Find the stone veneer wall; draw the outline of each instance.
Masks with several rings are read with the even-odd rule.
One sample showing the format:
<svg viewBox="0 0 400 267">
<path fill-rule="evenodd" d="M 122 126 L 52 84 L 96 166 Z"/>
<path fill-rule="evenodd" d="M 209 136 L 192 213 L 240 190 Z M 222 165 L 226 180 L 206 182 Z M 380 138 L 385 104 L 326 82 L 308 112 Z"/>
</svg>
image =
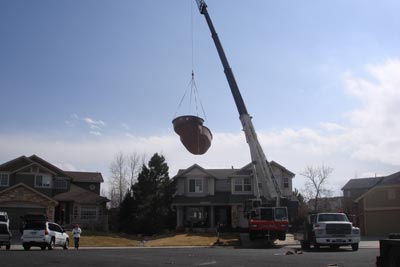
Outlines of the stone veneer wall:
<svg viewBox="0 0 400 267">
<path fill-rule="evenodd" d="M 36 204 L 41 206 L 46 209 L 47 216 L 50 221 L 54 221 L 54 213 L 55 207 L 57 203 L 49 200 L 38 194 L 37 194 L 30 190 L 22 186 L 18 187 L 15 188 L 15 189 L 7 191 L 8 192 L 2 193 L 0 191 L 0 203 L 5 202 L 27 202 Z"/>
</svg>

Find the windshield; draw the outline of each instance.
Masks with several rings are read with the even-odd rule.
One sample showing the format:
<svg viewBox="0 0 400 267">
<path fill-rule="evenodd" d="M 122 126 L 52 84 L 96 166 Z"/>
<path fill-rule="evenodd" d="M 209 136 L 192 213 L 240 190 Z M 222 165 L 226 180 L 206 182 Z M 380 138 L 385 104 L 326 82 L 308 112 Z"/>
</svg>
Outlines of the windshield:
<svg viewBox="0 0 400 267">
<path fill-rule="evenodd" d="M 349 221 L 346 215 L 344 214 L 321 214 L 318 216 L 318 220 L 319 222 L 328 221 L 342 221 L 347 222 Z"/>
</svg>

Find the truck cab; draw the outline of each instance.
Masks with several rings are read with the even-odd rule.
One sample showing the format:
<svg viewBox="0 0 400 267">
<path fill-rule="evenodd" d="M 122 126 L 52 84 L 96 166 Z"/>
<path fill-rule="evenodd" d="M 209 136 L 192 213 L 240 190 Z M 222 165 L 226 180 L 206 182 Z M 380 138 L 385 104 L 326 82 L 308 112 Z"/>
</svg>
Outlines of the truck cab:
<svg viewBox="0 0 400 267">
<path fill-rule="evenodd" d="M 323 246 L 329 246 L 335 250 L 341 246 L 351 246 L 354 251 L 358 250 L 360 239 L 360 229 L 352 224 L 344 213 L 315 213 L 308 216 L 304 231 L 304 233 L 296 234 L 296 239 L 300 240 L 302 249 L 309 248 L 311 244 L 316 248 Z"/>
</svg>

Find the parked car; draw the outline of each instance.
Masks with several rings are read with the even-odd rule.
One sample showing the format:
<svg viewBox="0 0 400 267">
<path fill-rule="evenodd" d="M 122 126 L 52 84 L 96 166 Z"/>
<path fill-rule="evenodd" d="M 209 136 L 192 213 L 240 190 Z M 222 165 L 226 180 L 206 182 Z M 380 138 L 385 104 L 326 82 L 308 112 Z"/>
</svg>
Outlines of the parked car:
<svg viewBox="0 0 400 267">
<path fill-rule="evenodd" d="M 44 251 L 47 247 L 49 251 L 50 250 L 57 246 L 62 247 L 67 250 L 69 246 L 69 237 L 62 228 L 62 227 L 55 223 L 41 220 L 37 221 L 26 221 L 21 239 L 24 250 L 29 250 L 33 246 L 39 247 Z"/>
<path fill-rule="evenodd" d="M 0 210 L 0 223 L 4 223 L 7 224 L 8 228 L 9 226 L 10 221 L 7 213 L 8 212 L 1 212 Z"/>
<path fill-rule="evenodd" d="M 7 224 L 5 223 L 0 223 L 0 249 L 2 245 L 6 247 L 6 250 L 9 250 L 11 246 L 11 243 L 12 235 Z"/>
</svg>

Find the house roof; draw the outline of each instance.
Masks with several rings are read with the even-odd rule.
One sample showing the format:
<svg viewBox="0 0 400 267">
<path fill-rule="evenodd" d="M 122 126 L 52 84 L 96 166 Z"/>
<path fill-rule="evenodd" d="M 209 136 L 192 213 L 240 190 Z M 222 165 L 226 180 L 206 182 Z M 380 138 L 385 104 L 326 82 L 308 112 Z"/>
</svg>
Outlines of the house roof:
<svg viewBox="0 0 400 267">
<path fill-rule="evenodd" d="M 341 190 L 361 189 L 369 189 L 373 187 L 383 179 L 383 177 L 371 177 L 367 178 L 361 178 L 351 179 L 343 186 Z"/>
<path fill-rule="evenodd" d="M 210 176 L 215 178 L 218 179 L 225 179 L 230 176 L 237 175 L 249 175 L 252 173 L 249 173 L 249 169 L 252 170 L 251 162 L 243 167 L 239 169 L 236 169 L 232 167 L 231 169 L 205 169 L 199 165 L 195 164 L 186 169 L 182 169 L 178 170 L 178 172 L 174 177 L 174 178 L 181 177 L 188 173 L 192 170 L 196 168 L 199 169 Z M 295 174 L 291 172 L 281 165 L 275 162 L 276 161 L 271 161 L 270 164 L 275 166 L 281 169 L 286 172 L 293 177 Z"/>
<path fill-rule="evenodd" d="M 27 157 L 23 155 L 0 165 L 0 171 L 17 172 L 31 165 L 37 164 L 44 169 L 56 175 L 63 176 L 71 179 L 75 182 L 89 182 L 100 183 L 105 182 L 100 172 L 82 172 L 64 171 L 52 164 L 36 155 L 34 155 Z"/>
<path fill-rule="evenodd" d="M 95 193 L 91 192 L 73 184 L 71 184 L 70 189 L 70 191 L 59 194 L 54 196 L 54 200 L 55 199 L 59 201 L 73 201 L 82 204 L 95 204 L 99 203 L 108 202 L 109 200 L 105 197 L 100 196 Z"/>
<path fill-rule="evenodd" d="M 400 172 L 397 172 L 393 174 L 385 177 L 376 185 L 379 186 L 396 185 L 400 185 Z"/>
<path fill-rule="evenodd" d="M 104 182 L 104 180 L 100 172 L 81 172 L 65 171 L 66 174 L 73 179 L 73 182 L 91 182 L 100 183 Z"/>
</svg>

